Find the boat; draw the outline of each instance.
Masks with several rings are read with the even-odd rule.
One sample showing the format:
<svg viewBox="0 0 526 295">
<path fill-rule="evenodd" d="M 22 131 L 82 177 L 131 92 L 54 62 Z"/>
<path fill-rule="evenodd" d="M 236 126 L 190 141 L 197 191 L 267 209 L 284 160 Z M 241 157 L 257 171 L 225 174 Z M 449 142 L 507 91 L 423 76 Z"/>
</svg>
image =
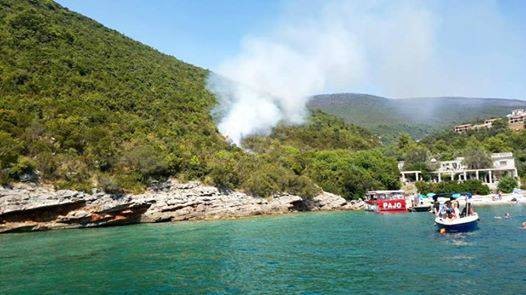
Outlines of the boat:
<svg viewBox="0 0 526 295">
<path fill-rule="evenodd" d="M 380 213 L 407 213 L 406 200 L 405 192 L 402 190 L 379 190 L 375 191 L 369 191 L 366 193 L 366 197 L 365 201 L 367 205 L 365 210 Z"/>
<path fill-rule="evenodd" d="M 411 212 L 427 212 L 431 211 L 432 205 L 433 205 L 432 198 L 435 194 L 431 193 L 426 195 L 420 194 L 415 196 L 412 201 L 412 206 L 407 209 Z"/>
<path fill-rule="evenodd" d="M 449 219 L 438 217 L 435 218 L 435 222 L 439 230 L 444 229 L 448 232 L 463 232 L 475 230 L 478 226 L 478 222 L 479 218 L 477 213 L 467 216 L 454 219 Z"/>
<path fill-rule="evenodd" d="M 472 195 L 469 193 L 463 194 L 455 193 L 450 195 L 449 200 L 442 195 L 438 195 L 434 196 L 435 202 L 439 202 L 441 206 L 444 206 L 444 203 L 454 201 L 459 204 L 460 217 L 456 218 L 448 218 L 444 215 L 440 216 L 436 216 L 435 223 L 441 233 L 445 230 L 445 232 L 462 232 L 471 231 L 478 228 L 479 215 L 474 211 L 470 200 Z"/>
<path fill-rule="evenodd" d="M 432 206 L 430 205 L 416 205 L 418 206 L 414 206 L 408 209 L 411 212 L 430 212 Z"/>
</svg>

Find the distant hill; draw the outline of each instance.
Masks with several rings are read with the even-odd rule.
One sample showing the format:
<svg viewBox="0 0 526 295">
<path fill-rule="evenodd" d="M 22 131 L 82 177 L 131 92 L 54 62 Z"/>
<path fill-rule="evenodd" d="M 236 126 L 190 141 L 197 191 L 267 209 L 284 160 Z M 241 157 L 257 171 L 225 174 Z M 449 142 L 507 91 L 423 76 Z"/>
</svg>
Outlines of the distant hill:
<svg viewBox="0 0 526 295">
<path fill-rule="evenodd" d="M 407 132 L 417 138 L 421 138 L 435 131 L 460 123 L 469 122 L 474 120 L 507 115 L 513 108 L 526 108 L 526 101 L 506 99 L 484 98 L 448 97 L 392 99 L 365 94 L 343 93 L 339 94 L 318 95 L 313 97 L 309 103 L 310 109 L 318 109 L 340 117 L 347 121 L 367 128 L 382 137 L 384 142 L 389 142 L 401 132 Z"/>
</svg>

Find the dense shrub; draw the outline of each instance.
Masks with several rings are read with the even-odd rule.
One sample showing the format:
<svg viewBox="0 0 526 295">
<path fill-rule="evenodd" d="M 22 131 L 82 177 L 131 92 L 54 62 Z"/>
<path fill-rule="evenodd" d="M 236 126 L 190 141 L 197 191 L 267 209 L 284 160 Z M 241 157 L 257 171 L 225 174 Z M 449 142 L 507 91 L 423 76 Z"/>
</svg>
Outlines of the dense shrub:
<svg viewBox="0 0 526 295">
<path fill-rule="evenodd" d="M 17 163 L 12 166 L 9 170 L 9 176 L 14 179 L 21 181 L 37 181 L 37 176 L 35 173 L 36 164 L 33 160 L 27 157 L 19 157 Z"/>
<path fill-rule="evenodd" d="M 17 140 L 11 137 L 11 135 L 5 132 L 0 131 L 0 168 L 4 169 L 8 168 L 16 162 L 20 153 L 22 150 L 22 144 Z"/>
<path fill-rule="evenodd" d="M 242 185 L 242 188 L 249 193 L 259 196 L 263 197 L 267 197 L 284 191 L 284 180 L 286 175 L 288 174 L 286 170 L 271 164 L 266 164 L 256 171 L 250 174 L 244 181 Z"/>
<path fill-rule="evenodd" d="M 486 195 L 490 193 L 490 190 L 488 186 L 477 180 L 469 180 L 462 182 L 444 182 L 436 183 L 424 182 L 420 181 L 415 184 L 417 189 L 419 193 L 425 194 L 430 193 L 454 193 L 469 192 L 473 194 Z"/>
<path fill-rule="evenodd" d="M 498 190 L 503 192 L 506 193 L 511 193 L 514 189 L 518 187 L 518 184 L 516 179 L 512 177 L 508 176 L 503 176 L 499 181 L 498 186 Z"/>
<path fill-rule="evenodd" d="M 306 124 L 299 126 L 278 125 L 269 137 L 277 140 L 281 143 L 289 146 L 293 146 L 302 150 L 313 149 L 319 150 L 328 149 L 336 149 L 359 150 L 374 148 L 379 145 L 379 140 L 368 131 L 360 127 L 346 123 L 340 118 L 326 114 L 320 111 L 313 111 L 308 122 Z"/>
<path fill-rule="evenodd" d="M 339 194 L 349 199 L 363 197 L 366 191 L 372 189 L 395 189 L 399 188 L 397 162 L 392 158 L 386 157 L 381 153 L 377 151 L 363 151 L 354 153 L 344 150 L 337 150 L 333 151 L 321 151 L 310 154 L 308 164 L 305 173 L 325 190 L 334 193 Z"/>
<path fill-rule="evenodd" d="M 243 178 L 243 172 L 241 166 L 241 162 L 245 160 L 241 157 L 240 153 L 233 153 L 226 151 L 220 151 L 213 156 L 208 162 L 208 171 L 207 176 L 205 179 L 207 183 L 226 189 L 235 189 L 239 186 Z"/>
<path fill-rule="evenodd" d="M 270 163 L 267 163 L 249 175 L 244 181 L 241 186 L 246 192 L 263 197 L 267 197 L 281 193 L 289 193 L 309 198 L 314 196 L 320 192 L 320 190 L 309 177 L 294 175 L 291 171 Z"/>
<path fill-rule="evenodd" d="M 478 180 L 467 180 L 463 182 L 462 182 L 460 188 L 462 192 L 470 192 L 474 194 L 482 195 L 486 195 L 490 193 L 490 191 L 489 187 Z"/>
<path fill-rule="evenodd" d="M 111 194 L 122 194 L 124 191 L 117 181 L 116 180 L 116 179 L 111 176 L 105 175 L 99 175 L 97 178 L 97 183 L 99 188 L 100 188 L 105 192 Z"/>
</svg>

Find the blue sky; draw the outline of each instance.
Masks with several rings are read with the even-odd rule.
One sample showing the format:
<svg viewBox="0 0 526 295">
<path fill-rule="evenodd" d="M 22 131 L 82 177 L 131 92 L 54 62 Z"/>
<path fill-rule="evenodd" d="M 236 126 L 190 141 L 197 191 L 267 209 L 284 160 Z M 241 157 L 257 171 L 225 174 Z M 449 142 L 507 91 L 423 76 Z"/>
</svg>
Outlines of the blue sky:
<svg viewBox="0 0 526 295">
<path fill-rule="evenodd" d="M 263 29 L 279 13 L 280 1 L 209 0 L 156 0 L 152 1 L 142 0 L 60 0 L 56 2 L 66 7 L 89 17 L 136 40 L 149 45 L 163 52 L 177 57 L 187 62 L 207 68 L 212 68 L 217 65 L 220 60 L 237 52 L 241 38 L 245 35 Z"/>
<path fill-rule="evenodd" d="M 302 80 L 319 84 L 303 92 L 332 92 L 336 91 L 363 92 L 393 97 L 454 95 L 465 96 L 500 97 L 526 99 L 526 1 L 519 0 L 497 1 L 384 1 L 260 0 L 160 0 L 150 1 L 128 0 L 57 0 L 60 4 L 100 22 L 152 47 L 190 63 L 214 70 L 233 78 L 243 77 L 248 73 L 236 71 L 236 67 L 255 65 L 256 71 L 250 75 L 259 79 L 279 70 L 297 66 L 297 71 L 291 71 L 285 80 L 305 71 L 298 63 L 287 63 L 287 59 L 279 56 L 280 64 L 268 73 L 258 73 L 258 66 L 264 71 L 268 71 L 268 65 L 276 55 L 260 54 L 277 47 L 286 49 L 287 57 L 313 58 L 331 55 L 332 47 L 323 47 L 327 35 L 349 37 L 348 44 L 336 47 L 353 53 L 343 58 L 354 71 L 324 66 L 319 70 L 322 76 Z M 276 93 L 282 92 L 276 81 L 269 81 L 265 87 Z M 300 42 L 306 38 L 312 38 L 316 49 L 309 48 L 309 42 Z M 303 53 L 307 51 L 320 50 L 314 53 Z M 251 81 L 241 81 L 249 85 Z"/>
</svg>

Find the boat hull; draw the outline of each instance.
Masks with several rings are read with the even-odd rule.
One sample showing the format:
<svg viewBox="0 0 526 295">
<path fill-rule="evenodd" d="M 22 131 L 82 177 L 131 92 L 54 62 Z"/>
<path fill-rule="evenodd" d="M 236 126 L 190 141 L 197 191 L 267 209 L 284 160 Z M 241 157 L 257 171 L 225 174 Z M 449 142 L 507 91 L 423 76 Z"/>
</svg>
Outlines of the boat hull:
<svg viewBox="0 0 526 295">
<path fill-rule="evenodd" d="M 474 215 L 465 217 L 452 221 L 439 218 L 435 219 L 436 226 L 440 229 L 444 229 L 448 232 L 463 232 L 475 230 L 478 228 L 478 219 L 479 221 L 478 215 Z"/>
<path fill-rule="evenodd" d="M 407 213 L 406 200 L 404 199 L 392 199 L 388 200 L 378 200 L 376 205 L 376 209 L 378 213 L 384 214 L 395 213 Z"/>
<path fill-rule="evenodd" d="M 416 206 L 418 207 L 413 207 L 409 209 L 412 212 L 429 212 L 431 210 L 431 206 Z"/>
</svg>

